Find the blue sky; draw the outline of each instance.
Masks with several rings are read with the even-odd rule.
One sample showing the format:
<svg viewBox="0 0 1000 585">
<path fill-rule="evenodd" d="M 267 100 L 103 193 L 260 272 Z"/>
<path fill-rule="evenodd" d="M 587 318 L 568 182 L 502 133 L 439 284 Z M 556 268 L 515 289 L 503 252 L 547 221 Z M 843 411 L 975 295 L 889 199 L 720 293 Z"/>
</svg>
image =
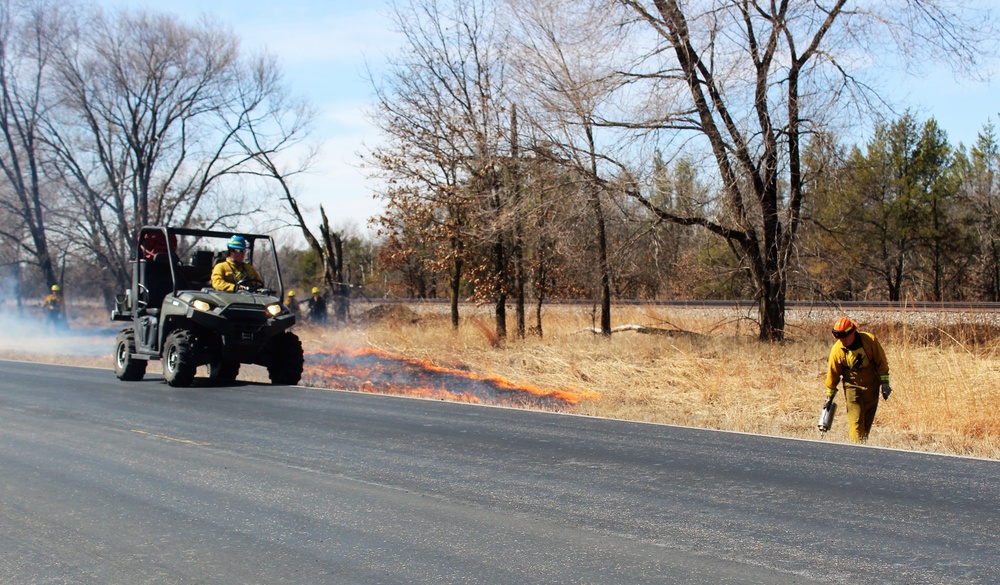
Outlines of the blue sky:
<svg viewBox="0 0 1000 585">
<path fill-rule="evenodd" d="M 377 68 L 401 43 L 387 17 L 385 0 L 291 0 L 283 2 L 252 0 L 172 0 L 168 3 L 139 0 L 98 0 L 102 6 L 140 8 L 173 13 L 187 19 L 207 12 L 233 28 L 247 50 L 265 47 L 279 57 L 292 90 L 310 100 L 320 111 L 315 138 L 322 142 L 323 155 L 310 176 L 299 179 L 300 203 L 312 209 L 314 218 L 318 218 L 318 206 L 322 204 L 335 228 L 353 225 L 364 232 L 368 218 L 380 212 L 381 204 L 372 198 L 373 185 L 368 183 L 358 165 L 358 154 L 376 142 L 377 134 L 364 116 L 372 95 L 371 83 L 365 77 L 366 62 Z M 955 79 L 943 67 L 919 78 L 901 77 L 889 99 L 913 109 L 919 119 L 934 117 L 949 136 L 950 142 L 971 146 L 984 123 L 991 120 L 1000 127 L 1000 98 L 996 95 L 997 85 Z"/>
<path fill-rule="evenodd" d="M 956 79 L 950 70 L 942 66 L 919 76 L 899 76 L 898 85 L 891 87 L 887 84 L 893 99 L 911 108 L 919 120 L 934 118 L 940 127 L 948 133 L 949 140 L 953 146 L 963 143 L 968 150 L 975 144 L 978 134 L 989 120 L 1000 134 L 1000 96 L 997 92 L 1000 87 L 995 79 L 988 82 L 981 82 L 965 79 Z M 1000 75 L 999 69 L 993 75 Z"/>
</svg>

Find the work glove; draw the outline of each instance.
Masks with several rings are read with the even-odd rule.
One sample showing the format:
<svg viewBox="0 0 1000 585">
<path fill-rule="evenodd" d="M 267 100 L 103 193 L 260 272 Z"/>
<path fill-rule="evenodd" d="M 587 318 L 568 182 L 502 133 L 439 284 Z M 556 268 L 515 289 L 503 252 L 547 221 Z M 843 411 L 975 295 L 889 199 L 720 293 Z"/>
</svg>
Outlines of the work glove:
<svg viewBox="0 0 1000 585">
<path fill-rule="evenodd" d="M 887 382 L 881 383 L 881 393 L 884 400 L 888 400 L 892 390 L 891 385 Z"/>
</svg>

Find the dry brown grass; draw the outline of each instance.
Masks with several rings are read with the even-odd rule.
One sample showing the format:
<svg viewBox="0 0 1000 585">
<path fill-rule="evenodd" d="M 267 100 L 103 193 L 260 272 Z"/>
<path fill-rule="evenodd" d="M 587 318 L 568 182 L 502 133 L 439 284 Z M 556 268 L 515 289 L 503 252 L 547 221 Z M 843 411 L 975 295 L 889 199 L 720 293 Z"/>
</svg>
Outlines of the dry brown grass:
<svg viewBox="0 0 1000 585">
<path fill-rule="evenodd" d="M 831 432 L 821 436 L 815 426 L 823 400 L 826 362 L 832 339 L 827 331 L 837 314 L 831 311 L 789 312 L 789 341 L 771 346 L 755 341 L 756 326 L 736 311 L 617 307 L 613 315 L 616 324 L 636 324 L 678 332 L 669 336 L 622 331 L 606 339 L 585 331 L 593 326 L 589 307 L 555 307 L 546 310 L 544 339 L 533 336 L 495 346 L 491 316 L 486 308 L 464 307 L 464 326 L 455 332 L 439 305 L 411 306 L 404 321 L 388 317 L 367 322 L 364 328 L 303 332 L 308 348 L 332 344 L 360 347 L 366 346 L 440 365 L 547 387 L 586 390 L 601 396 L 566 410 L 587 415 L 842 442 L 847 442 L 842 395 L 838 395 L 841 411 Z M 995 408 L 1000 405 L 1000 328 L 981 321 L 980 316 L 882 313 L 852 316 L 880 337 L 890 360 L 893 396 L 880 406 L 869 445 L 996 458 L 1000 458 L 1000 421 Z M 415 324 L 411 312 L 421 316 Z"/>
<path fill-rule="evenodd" d="M 636 324 L 675 332 L 661 335 L 622 331 L 606 339 L 586 331 L 593 326 L 590 307 L 553 307 L 545 309 L 545 336 L 496 342 L 489 308 L 463 307 L 463 327 L 453 331 L 443 305 L 381 306 L 362 319 L 369 306 L 354 306 L 357 325 L 336 329 L 296 327 L 308 354 L 336 347 L 371 348 L 440 366 L 547 388 L 583 391 L 599 396 L 562 410 L 586 415 L 841 442 L 847 442 L 842 394 L 837 399 L 841 409 L 831 431 L 821 436 L 815 426 L 823 399 L 826 361 L 832 340 L 827 331 L 838 313 L 831 311 L 789 312 L 789 340 L 773 346 L 756 342 L 756 326 L 735 310 L 616 307 L 613 313 L 614 324 Z M 869 445 L 1000 459 L 1000 326 L 980 315 L 905 313 L 851 314 L 863 328 L 880 336 L 890 361 L 893 396 L 880 405 Z M 0 357 L 111 368 L 110 343 L 105 332 L 86 342 L 108 344 L 105 355 L 63 357 L 0 345 Z M 266 380 L 266 372 L 245 367 L 240 379 Z"/>
</svg>

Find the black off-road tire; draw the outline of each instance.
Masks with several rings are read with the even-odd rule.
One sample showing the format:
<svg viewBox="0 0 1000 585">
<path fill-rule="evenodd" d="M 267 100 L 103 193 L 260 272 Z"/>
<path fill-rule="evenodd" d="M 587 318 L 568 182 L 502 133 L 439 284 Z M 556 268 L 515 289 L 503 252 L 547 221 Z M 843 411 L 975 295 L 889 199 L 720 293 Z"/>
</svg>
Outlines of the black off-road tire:
<svg viewBox="0 0 1000 585">
<path fill-rule="evenodd" d="M 271 342 L 271 362 L 267 367 L 270 380 L 274 385 L 296 385 L 300 381 L 304 366 L 304 360 L 302 344 L 298 337 L 293 333 L 286 331 L 275 336 Z"/>
<path fill-rule="evenodd" d="M 163 377 L 169 385 L 175 387 L 186 387 L 192 384 L 197 368 L 194 358 L 194 335 L 187 329 L 178 329 L 171 332 L 165 340 L 164 345 L 162 361 Z"/>
<path fill-rule="evenodd" d="M 223 359 L 211 362 L 208 367 L 209 371 L 209 378 L 216 381 L 223 382 L 232 382 L 237 378 L 241 366 L 241 362 Z"/>
<path fill-rule="evenodd" d="M 143 379 L 147 365 L 147 360 L 135 359 L 130 356 L 136 351 L 134 330 L 130 329 L 124 329 L 117 335 L 114 363 L 114 371 L 117 378 L 123 381 L 139 381 Z"/>
</svg>

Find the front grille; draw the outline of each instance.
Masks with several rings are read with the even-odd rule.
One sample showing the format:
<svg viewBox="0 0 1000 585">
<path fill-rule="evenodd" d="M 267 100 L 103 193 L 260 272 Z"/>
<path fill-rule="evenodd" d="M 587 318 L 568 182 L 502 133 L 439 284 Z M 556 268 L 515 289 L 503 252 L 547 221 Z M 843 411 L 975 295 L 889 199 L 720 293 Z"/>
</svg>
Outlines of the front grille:
<svg viewBox="0 0 1000 585">
<path fill-rule="evenodd" d="M 263 306 L 234 306 L 230 305 L 221 314 L 226 317 L 230 327 L 232 341 L 239 343 L 254 343 L 260 340 L 260 334 L 266 325 L 268 316 Z"/>
</svg>

